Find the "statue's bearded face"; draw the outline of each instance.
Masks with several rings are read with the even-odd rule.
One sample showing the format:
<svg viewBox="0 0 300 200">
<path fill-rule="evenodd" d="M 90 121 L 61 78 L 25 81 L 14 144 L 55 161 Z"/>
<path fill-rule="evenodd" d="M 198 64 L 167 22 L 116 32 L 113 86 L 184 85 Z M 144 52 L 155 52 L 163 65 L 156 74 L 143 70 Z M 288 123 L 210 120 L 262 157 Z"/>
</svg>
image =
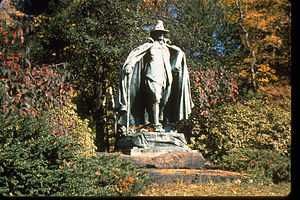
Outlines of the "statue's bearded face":
<svg viewBox="0 0 300 200">
<path fill-rule="evenodd" d="M 163 41 L 164 37 L 164 32 L 163 34 L 162 32 L 158 34 L 157 39 L 159 41 Z"/>
<path fill-rule="evenodd" d="M 151 37 L 155 40 L 158 41 L 163 41 L 165 37 L 164 36 L 164 32 L 160 31 L 155 31 L 157 32 L 152 33 Z"/>
</svg>

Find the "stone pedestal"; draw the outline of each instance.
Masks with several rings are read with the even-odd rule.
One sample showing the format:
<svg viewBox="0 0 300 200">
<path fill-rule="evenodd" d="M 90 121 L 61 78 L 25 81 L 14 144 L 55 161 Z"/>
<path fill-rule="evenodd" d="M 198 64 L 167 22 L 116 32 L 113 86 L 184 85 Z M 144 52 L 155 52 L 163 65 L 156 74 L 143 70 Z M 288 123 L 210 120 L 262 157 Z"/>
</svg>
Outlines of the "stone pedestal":
<svg viewBox="0 0 300 200">
<path fill-rule="evenodd" d="M 203 158 L 202 154 L 196 151 L 189 148 L 186 141 L 183 133 L 169 132 L 152 132 L 140 131 L 128 136 L 124 136 L 118 139 L 116 143 L 116 147 L 115 151 L 123 152 L 120 157 L 128 160 L 132 162 L 136 167 L 145 168 L 174 169 L 199 169 L 205 167 L 203 166 L 209 162 Z"/>
<path fill-rule="evenodd" d="M 183 133 L 169 132 L 151 132 L 141 131 L 128 136 L 124 136 L 118 139 L 116 143 L 116 151 L 120 151 L 125 154 L 133 155 L 137 155 L 148 152 L 164 153 L 171 152 L 197 152 L 192 150 L 188 147 Z"/>
</svg>

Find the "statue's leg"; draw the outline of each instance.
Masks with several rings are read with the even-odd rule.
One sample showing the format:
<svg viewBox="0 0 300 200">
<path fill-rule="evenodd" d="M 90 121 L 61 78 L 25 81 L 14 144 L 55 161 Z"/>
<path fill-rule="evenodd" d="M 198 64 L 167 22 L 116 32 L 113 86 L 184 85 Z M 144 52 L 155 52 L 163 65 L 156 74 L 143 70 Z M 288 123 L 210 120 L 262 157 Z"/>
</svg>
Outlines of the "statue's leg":
<svg viewBox="0 0 300 200">
<path fill-rule="evenodd" d="M 170 96 L 171 91 L 171 87 L 170 85 L 166 87 L 165 86 L 164 91 L 160 102 L 160 107 L 159 120 L 162 121 L 163 121 L 164 115 L 164 110 L 168 101 L 168 100 Z"/>
<path fill-rule="evenodd" d="M 151 100 L 151 108 L 153 116 L 153 120 L 154 130 L 155 131 L 163 132 L 164 131 L 162 127 L 162 125 L 159 120 L 160 108 L 160 101 L 162 97 L 162 86 L 154 81 L 148 80 L 147 83 L 149 90 L 149 91 L 151 94 L 152 99 Z"/>
<path fill-rule="evenodd" d="M 160 113 L 159 109 L 160 105 L 159 107 L 159 102 L 154 102 L 153 106 L 152 104 L 152 108 L 154 119 L 154 126 L 155 128 L 159 126 L 162 126 L 159 121 L 159 111 Z"/>
<path fill-rule="evenodd" d="M 118 133 L 121 134 L 121 135 L 126 133 L 126 112 L 122 111 L 120 111 L 119 115 L 118 119 L 119 117 L 118 124 Z"/>
</svg>

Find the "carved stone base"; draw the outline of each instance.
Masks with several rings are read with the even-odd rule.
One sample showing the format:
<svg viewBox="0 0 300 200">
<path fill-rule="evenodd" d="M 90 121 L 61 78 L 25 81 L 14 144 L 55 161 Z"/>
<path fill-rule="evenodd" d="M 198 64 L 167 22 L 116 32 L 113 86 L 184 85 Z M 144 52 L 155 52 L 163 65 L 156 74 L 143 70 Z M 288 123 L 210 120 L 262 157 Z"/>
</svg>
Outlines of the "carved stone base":
<svg viewBox="0 0 300 200">
<path fill-rule="evenodd" d="M 188 146 L 183 133 L 171 132 L 156 132 L 140 131 L 128 136 L 124 136 L 118 139 L 116 143 L 116 147 L 115 151 L 123 152 L 120 157 L 128 160 L 132 162 L 136 167 L 145 168 L 158 168 L 162 169 L 166 168 L 171 169 L 181 169 L 179 168 L 192 169 L 203 168 L 205 164 L 210 163 L 204 159 L 201 153 L 200 153 L 195 150 L 191 150 Z"/>
<path fill-rule="evenodd" d="M 133 155 L 137 155 L 142 153 L 151 152 L 163 153 L 172 152 L 197 152 L 192 150 L 188 147 L 183 133 L 169 132 L 151 132 L 141 131 L 128 136 L 124 136 L 120 138 L 116 141 L 116 147 L 115 151 L 120 151 L 125 154 Z"/>
</svg>

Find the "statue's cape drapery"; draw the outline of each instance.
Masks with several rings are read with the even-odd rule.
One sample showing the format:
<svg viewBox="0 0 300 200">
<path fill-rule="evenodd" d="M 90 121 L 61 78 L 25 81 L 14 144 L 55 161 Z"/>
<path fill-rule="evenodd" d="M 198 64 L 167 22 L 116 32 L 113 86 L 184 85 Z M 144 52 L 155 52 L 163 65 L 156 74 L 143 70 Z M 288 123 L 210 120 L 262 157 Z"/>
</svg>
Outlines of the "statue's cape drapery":
<svg viewBox="0 0 300 200">
<path fill-rule="evenodd" d="M 130 126 L 137 126 L 142 124 L 146 121 L 148 116 L 145 107 L 149 100 L 145 98 L 144 77 L 147 64 L 144 58 L 147 51 L 152 47 L 153 43 L 148 42 L 132 50 L 125 62 L 122 68 L 116 99 L 115 110 L 126 113 L 129 107 L 130 113 Z M 174 45 L 166 45 L 169 49 L 171 57 L 171 62 L 173 78 L 171 93 L 165 110 L 165 116 L 169 122 L 173 123 L 183 119 L 187 119 L 191 111 L 193 104 L 191 97 L 189 76 L 186 61 L 186 56 L 182 50 Z M 125 68 L 129 63 L 134 65 L 133 71 L 129 75 L 125 73 Z M 130 102 L 128 106 L 127 104 L 128 99 L 126 94 L 130 94 Z M 128 89 L 128 82 L 129 84 L 129 92 Z"/>
</svg>

